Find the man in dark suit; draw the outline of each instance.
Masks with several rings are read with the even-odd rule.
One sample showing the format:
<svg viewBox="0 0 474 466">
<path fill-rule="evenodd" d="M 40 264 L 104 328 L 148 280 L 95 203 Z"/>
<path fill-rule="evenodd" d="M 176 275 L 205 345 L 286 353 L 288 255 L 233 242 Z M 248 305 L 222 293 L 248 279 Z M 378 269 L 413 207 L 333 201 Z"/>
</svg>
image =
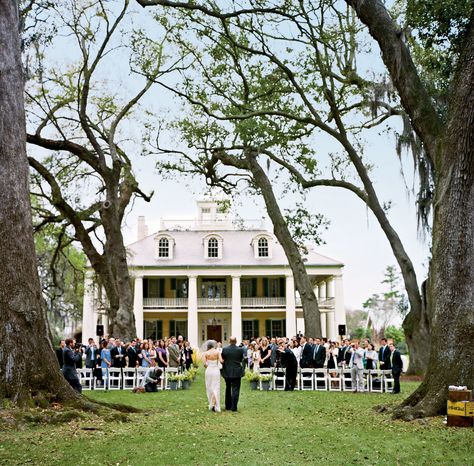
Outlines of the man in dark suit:
<svg viewBox="0 0 474 466">
<path fill-rule="evenodd" d="M 244 354 L 242 349 L 236 345 L 237 341 L 235 337 L 230 337 L 229 342 L 230 342 L 229 346 L 223 348 L 221 356 L 223 360 L 222 375 L 224 377 L 226 385 L 225 402 L 225 409 L 228 410 L 237 411 L 237 407 L 240 393 L 241 378 L 244 374 L 244 365 L 243 367 Z"/>
<path fill-rule="evenodd" d="M 295 355 L 283 341 L 281 341 L 278 350 L 281 355 L 281 364 L 285 369 L 285 391 L 293 391 L 296 385 L 297 371 L 297 361 Z"/>
<path fill-rule="evenodd" d="M 403 370 L 403 364 L 400 353 L 396 350 L 395 346 L 392 342 L 389 346 L 390 354 L 390 360 L 391 366 L 394 382 L 393 394 L 400 393 L 400 376 Z"/>
<path fill-rule="evenodd" d="M 121 368 L 125 367 L 126 360 L 125 359 L 125 350 L 122 345 L 121 340 L 117 338 L 114 343 L 114 346 L 110 349 L 111 354 L 112 366 L 116 368 Z"/>
<path fill-rule="evenodd" d="M 301 368 L 308 368 L 312 366 L 313 353 L 313 349 L 311 344 L 307 341 L 305 336 L 302 336 L 300 339 L 301 350 L 300 365 Z"/>
<path fill-rule="evenodd" d="M 138 357 L 137 348 L 137 344 L 136 340 L 132 340 L 126 352 L 128 359 L 128 367 L 131 368 L 135 368 L 137 365 Z"/>
<path fill-rule="evenodd" d="M 338 353 L 337 360 L 339 366 L 348 365 L 350 361 L 351 357 L 351 349 L 350 342 L 348 339 L 344 339 L 342 345 L 339 349 Z"/>
<path fill-rule="evenodd" d="M 380 367 L 381 370 L 390 370 L 392 366 L 391 365 L 390 360 L 391 356 L 391 352 L 387 343 L 387 339 L 383 338 L 380 341 L 379 357 Z"/>
<path fill-rule="evenodd" d="M 62 368 L 62 372 L 64 376 L 67 381 L 76 391 L 80 393 L 82 392 L 82 388 L 77 372 L 76 368 L 76 364 L 82 359 L 79 351 L 79 347 L 76 347 L 75 340 L 71 339 L 65 339 L 65 347 L 63 351 L 64 364 Z"/>
<path fill-rule="evenodd" d="M 99 351 L 95 342 L 92 338 L 89 338 L 88 343 L 88 345 L 85 351 L 86 358 L 85 361 L 85 366 L 86 368 L 95 369 L 96 367 L 98 356 Z"/>
<path fill-rule="evenodd" d="M 62 368 L 64 364 L 64 351 L 66 344 L 65 345 L 65 340 L 60 340 L 60 344 L 59 348 L 56 349 L 56 354 L 60 368 Z"/>
<path fill-rule="evenodd" d="M 323 368 L 326 358 L 326 349 L 322 343 L 321 339 L 317 338 L 314 346 L 313 355 L 313 364 L 315 368 Z"/>
</svg>

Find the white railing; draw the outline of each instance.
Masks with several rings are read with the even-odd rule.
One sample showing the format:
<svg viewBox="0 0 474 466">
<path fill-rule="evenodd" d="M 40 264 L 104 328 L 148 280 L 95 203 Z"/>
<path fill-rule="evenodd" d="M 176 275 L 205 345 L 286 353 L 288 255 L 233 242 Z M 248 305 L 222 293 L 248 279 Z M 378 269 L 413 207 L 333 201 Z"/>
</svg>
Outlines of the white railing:
<svg viewBox="0 0 474 466">
<path fill-rule="evenodd" d="M 329 298 L 318 298 L 318 304 L 320 308 L 329 308 L 331 309 L 335 307 L 335 300 L 334 296 Z M 302 307 L 302 305 L 301 298 L 297 296 L 296 299 L 296 306 L 298 307 Z"/>
<path fill-rule="evenodd" d="M 188 308 L 188 298 L 143 298 L 143 307 L 146 308 Z"/>
<path fill-rule="evenodd" d="M 230 298 L 198 298 L 198 308 L 231 308 L 232 306 L 232 299 Z"/>
<path fill-rule="evenodd" d="M 285 297 L 253 297 L 249 298 L 248 297 L 244 298 L 241 298 L 241 308 L 255 308 L 276 307 L 285 307 L 286 299 Z"/>
</svg>

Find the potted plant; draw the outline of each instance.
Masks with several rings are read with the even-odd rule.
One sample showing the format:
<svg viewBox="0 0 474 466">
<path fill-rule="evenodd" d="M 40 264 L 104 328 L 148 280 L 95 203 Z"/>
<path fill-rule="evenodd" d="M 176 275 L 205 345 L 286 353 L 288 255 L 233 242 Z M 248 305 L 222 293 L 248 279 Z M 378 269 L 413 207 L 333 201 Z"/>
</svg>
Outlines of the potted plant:
<svg viewBox="0 0 474 466">
<path fill-rule="evenodd" d="M 192 373 L 188 371 L 185 371 L 181 376 L 182 388 L 185 389 L 189 389 L 191 384 L 192 378 Z"/>
<path fill-rule="evenodd" d="M 260 374 L 259 379 L 261 383 L 262 390 L 268 391 L 270 389 L 273 376 L 270 374 L 266 375 L 261 375 Z"/>
<path fill-rule="evenodd" d="M 180 381 L 182 380 L 182 376 L 178 374 L 169 374 L 167 378 L 169 385 L 170 390 L 178 390 Z"/>
<path fill-rule="evenodd" d="M 251 371 L 247 370 L 245 374 L 245 377 L 249 382 L 251 390 L 257 390 L 258 385 L 260 378 L 259 374 L 256 372 Z"/>
</svg>

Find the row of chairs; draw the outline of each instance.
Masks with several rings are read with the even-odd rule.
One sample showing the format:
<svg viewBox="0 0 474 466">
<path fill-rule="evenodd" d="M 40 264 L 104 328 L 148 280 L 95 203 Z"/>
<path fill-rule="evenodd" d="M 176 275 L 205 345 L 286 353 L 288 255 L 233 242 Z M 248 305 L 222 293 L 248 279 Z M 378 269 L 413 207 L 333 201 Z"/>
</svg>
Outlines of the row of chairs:
<svg viewBox="0 0 474 466">
<path fill-rule="evenodd" d="M 148 368 L 142 367 L 136 368 L 108 368 L 103 375 L 102 380 L 94 377 L 92 369 L 83 368 L 77 370 L 83 390 L 133 390 L 134 388 L 144 386 L 144 377 Z M 170 367 L 163 371 L 161 382 L 158 386 L 158 390 L 164 390 L 169 389 L 169 375 L 179 373 L 179 368 Z"/>
<path fill-rule="evenodd" d="M 336 391 L 353 391 L 351 369 L 325 369 L 299 368 L 297 373 L 296 386 L 296 390 Z M 391 370 L 364 370 L 364 390 L 369 392 L 378 393 L 389 392 L 393 390 L 394 379 Z M 284 390 L 286 377 L 284 368 L 261 368 L 259 371 L 261 375 L 272 375 L 271 386 L 271 390 Z M 262 382 L 260 382 L 260 389 L 262 389 Z"/>
</svg>

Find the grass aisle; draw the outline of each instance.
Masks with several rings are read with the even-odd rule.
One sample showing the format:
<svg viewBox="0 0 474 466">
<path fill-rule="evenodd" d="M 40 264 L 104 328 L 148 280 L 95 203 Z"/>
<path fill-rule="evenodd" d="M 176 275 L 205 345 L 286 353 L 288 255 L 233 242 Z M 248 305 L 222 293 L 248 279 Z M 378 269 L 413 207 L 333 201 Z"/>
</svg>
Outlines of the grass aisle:
<svg viewBox="0 0 474 466">
<path fill-rule="evenodd" d="M 225 412 L 218 414 L 207 411 L 203 375 L 201 371 L 190 390 L 149 394 L 133 394 L 129 392 L 90 392 L 90 397 L 98 400 L 130 404 L 143 409 L 143 413 L 130 415 L 129 422 L 98 420 L 93 416 L 74 421 L 69 424 L 28 427 L 18 431 L 2 429 L 0 440 L 0 464 L 17 465 L 182 465 L 288 465 L 292 464 L 363 465 L 474 465 L 474 429 L 447 429 L 439 418 L 409 423 L 391 420 L 388 415 L 376 413 L 371 407 L 380 404 L 392 404 L 401 399 L 391 395 L 314 392 L 251 392 L 247 382 L 243 380 L 238 413 Z M 405 395 L 415 388 L 417 383 L 402 383 L 402 390 Z"/>
</svg>

